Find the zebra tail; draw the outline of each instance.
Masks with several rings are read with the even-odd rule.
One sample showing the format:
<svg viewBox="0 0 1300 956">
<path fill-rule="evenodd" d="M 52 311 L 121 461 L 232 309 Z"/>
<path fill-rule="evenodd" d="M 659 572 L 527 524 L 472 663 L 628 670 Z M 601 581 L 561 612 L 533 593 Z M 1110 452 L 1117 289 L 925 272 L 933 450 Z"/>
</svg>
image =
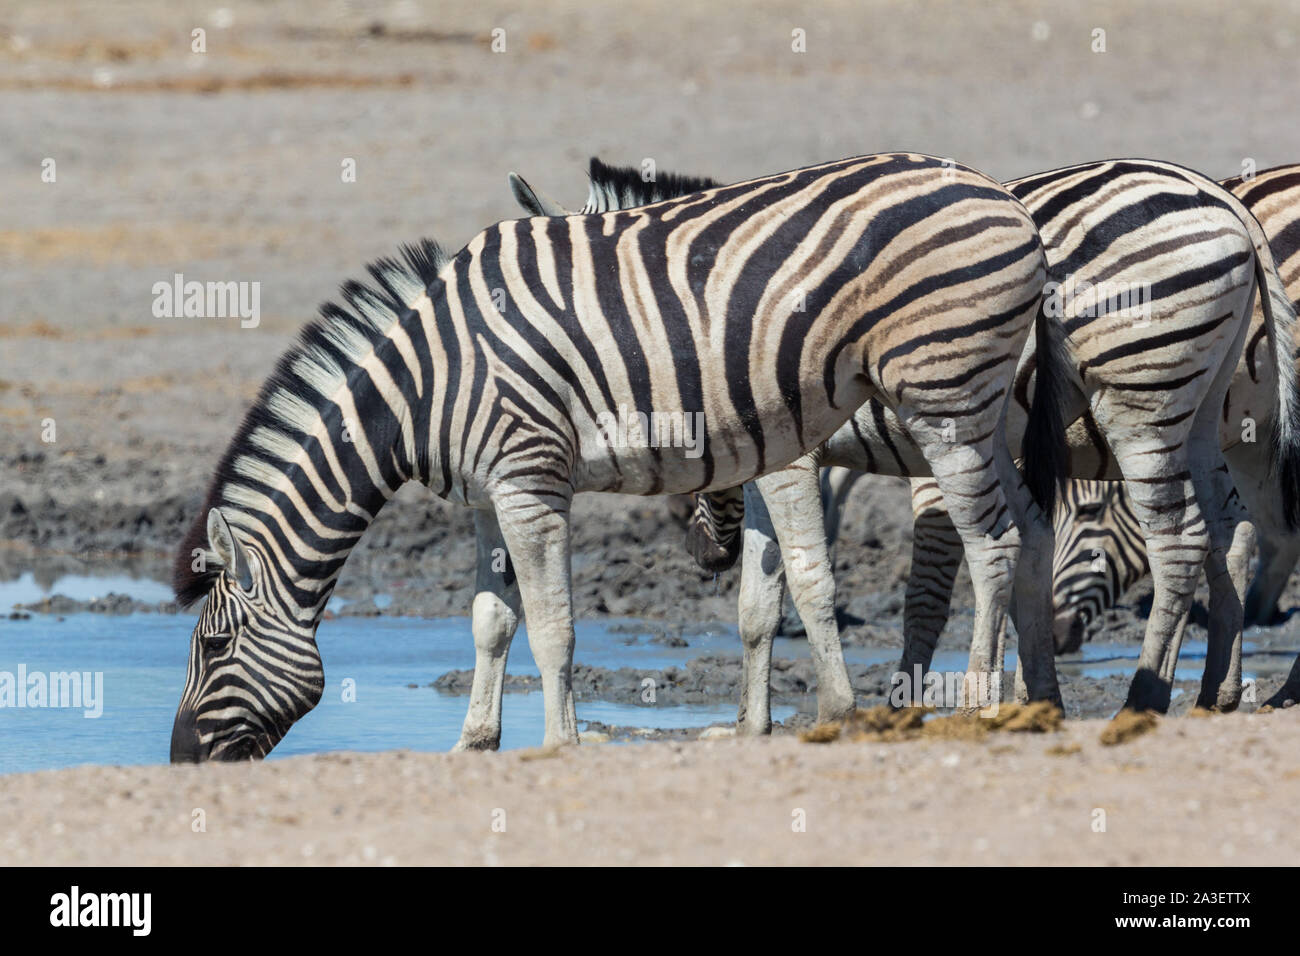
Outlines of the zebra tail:
<svg viewBox="0 0 1300 956">
<path fill-rule="evenodd" d="M 1034 500 L 1051 521 L 1058 491 L 1063 495 L 1068 471 L 1068 452 L 1064 419 L 1066 370 L 1063 343 L 1058 342 L 1052 334 L 1051 321 L 1046 313 L 1046 296 L 1042 296 L 1035 322 L 1035 359 L 1036 381 L 1034 395 L 1029 408 L 1025 435 L 1022 449 L 1024 478 Z"/>
<path fill-rule="evenodd" d="M 1300 530 L 1300 393 L 1295 364 L 1295 336 L 1296 312 L 1279 274 L 1265 233 L 1251 212 L 1232 196 L 1256 250 L 1255 264 L 1256 280 L 1265 321 L 1265 327 L 1276 370 L 1277 403 L 1274 411 L 1270 453 L 1273 470 L 1280 481 L 1284 518 L 1289 531 Z"/>
</svg>

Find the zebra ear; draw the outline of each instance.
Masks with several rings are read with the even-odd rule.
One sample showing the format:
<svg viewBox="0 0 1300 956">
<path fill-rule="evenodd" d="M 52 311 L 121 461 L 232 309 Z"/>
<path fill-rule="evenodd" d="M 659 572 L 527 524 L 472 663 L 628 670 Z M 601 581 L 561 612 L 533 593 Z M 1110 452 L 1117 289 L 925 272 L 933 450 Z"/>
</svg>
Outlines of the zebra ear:
<svg viewBox="0 0 1300 956">
<path fill-rule="evenodd" d="M 559 203 L 540 191 L 535 189 L 517 174 L 511 171 L 508 178 L 511 190 L 516 200 L 522 208 L 532 216 L 560 217 L 570 215 Z"/>
<path fill-rule="evenodd" d="M 253 586 L 250 564 L 245 550 L 233 533 L 228 523 L 219 509 L 214 508 L 209 511 L 207 523 L 207 530 L 210 548 L 217 556 L 222 565 L 245 591 L 251 591 Z"/>
</svg>

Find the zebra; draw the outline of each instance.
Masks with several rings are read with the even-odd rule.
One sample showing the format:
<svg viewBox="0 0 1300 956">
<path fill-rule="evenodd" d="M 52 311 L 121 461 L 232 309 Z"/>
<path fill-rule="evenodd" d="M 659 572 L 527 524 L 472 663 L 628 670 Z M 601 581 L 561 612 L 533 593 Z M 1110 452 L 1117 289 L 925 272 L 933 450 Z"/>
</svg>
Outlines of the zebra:
<svg viewBox="0 0 1300 956">
<path fill-rule="evenodd" d="M 1078 650 L 1090 622 L 1116 603 L 1116 599 L 1148 574 L 1149 569 L 1140 527 L 1121 483 L 1085 480 L 1071 481 L 1058 507 L 1056 527 L 1058 536 L 1053 565 L 1053 601 L 1056 612 L 1054 634 L 1058 654 Z"/>
<path fill-rule="evenodd" d="M 984 678 L 967 684 L 965 705 L 982 705 L 1000 697 L 1005 614 L 1000 611 L 1006 591 L 1014 585 L 1023 634 L 1040 633 L 1045 595 L 1034 592 L 1031 576 L 1014 577 L 1015 540 L 1006 541 L 1008 516 L 1024 533 L 1024 546 L 1036 567 L 1046 568 L 1049 528 L 1045 514 L 1032 505 L 1049 500 L 1063 463 L 1053 462 L 1036 482 L 1031 468 L 1027 490 L 1001 442 L 1008 391 L 973 391 L 944 406 L 930 437 L 943 461 L 941 479 L 966 506 L 963 544 L 986 571 L 977 572 L 984 586 L 977 592 L 978 609 L 969 672 Z M 818 464 L 809 457 L 759 482 L 764 500 L 747 508 L 774 508 L 773 526 L 791 530 L 779 536 L 779 550 L 787 564 L 795 554 L 796 581 L 792 591 L 819 667 L 818 714 L 823 721 L 841 718 L 856 706 L 842 658 L 834 612 L 834 581 L 824 572 L 829 560 L 821 531 L 804 534 L 812 526 L 807 516 L 809 488 L 816 489 Z M 586 210 L 605 208 L 636 189 L 640 174 L 635 170 L 610 167 L 593 157 L 589 171 L 590 187 Z M 1026 694 L 1061 703 L 1051 652 L 1024 642 Z M 720 510 L 712 514 L 713 496 L 702 496 L 687 546 L 702 564 L 719 557 L 709 549 L 713 536 L 702 531 L 710 522 L 723 521 L 740 512 L 735 502 L 719 496 Z M 1027 425 L 1049 457 L 1061 438 L 1060 396 L 1049 390 L 1031 405 L 1043 413 L 1040 423 Z M 957 418 L 987 421 L 990 414 L 997 415 L 995 428 L 975 432 L 983 448 L 976 459 L 946 456 L 943 446 L 955 444 Z M 512 173 L 509 180 L 514 196 L 530 215 L 568 215 L 562 206 Z M 1052 383 L 1058 376 L 1059 348 L 1044 338 L 1048 323 L 1041 311 L 1037 318 L 1037 342 L 1026 347 L 1043 355 L 1044 382 Z M 936 451 L 921 451 L 913 440 L 917 424 L 900 422 L 899 427 L 922 461 L 933 460 Z M 1000 483 L 969 480 L 981 474 L 990 454 L 996 458 Z M 1027 495 L 1030 507 L 998 504 L 1010 486 L 1013 495 Z M 767 670 L 754 669 L 755 680 L 766 684 Z M 660 188 L 672 188 L 676 180 L 669 174 Z M 747 606 L 742 595 L 741 615 Z"/>
<path fill-rule="evenodd" d="M 1075 479 L 1068 482 L 1054 515 L 1056 549 L 1053 558 L 1054 642 L 1058 655 L 1078 649 L 1091 622 L 1116 603 L 1117 598 L 1150 573 L 1141 523 L 1131 507 L 1122 482 Z M 914 478 L 910 480 L 913 517 L 913 568 L 918 572 L 909 578 L 907 613 L 914 625 L 938 633 L 946 623 L 948 604 L 961 559 L 960 542 L 946 516 L 939 490 L 930 479 Z M 846 468 L 832 468 L 824 475 L 829 529 L 838 519 L 829 515 L 838 508 L 861 474 Z"/>
<path fill-rule="evenodd" d="M 507 634 L 523 613 L 543 685 L 546 745 L 578 743 L 571 677 L 574 638 L 570 573 L 570 503 L 576 492 L 672 494 L 736 486 L 784 467 L 821 443 L 873 394 L 902 412 L 918 442 L 939 460 L 929 420 L 963 395 L 1005 392 L 1042 302 L 1047 262 L 1036 227 L 1021 203 L 999 184 L 973 169 L 922 154 L 890 153 L 844 159 L 618 212 L 497 222 L 452 256 L 428 240 L 369 267 L 370 283 L 349 282 L 279 361 L 222 456 L 202 510 L 177 551 L 172 584 L 184 607 L 206 598 L 192 635 L 187 675 L 171 734 L 172 761 L 264 757 L 323 694 L 325 678 L 315 634 L 346 557 L 387 500 L 407 481 L 421 481 L 442 498 L 473 508 L 480 559 L 474 599 L 475 701 L 497 702 L 469 710 L 458 748 L 497 746 Z M 1056 443 L 1030 473 L 1033 487 L 1053 487 L 1064 455 L 1051 360 L 1043 364 L 1031 422 Z M 997 413 L 965 421 L 954 454 L 975 466 L 970 480 L 999 488 L 1000 467 L 983 449 L 998 445 Z M 644 414 L 703 417 L 703 436 L 690 448 L 652 443 L 637 429 Z M 1001 540 L 1009 564 L 1022 536 L 1028 551 L 1044 547 L 1006 521 Z M 1007 513 L 1033 507 L 1023 485 L 993 499 Z M 1050 664 L 1050 607 L 1045 594 L 1038 622 Z M 484 558 L 508 553 L 503 572 Z"/>
<path fill-rule="evenodd" d="M 1156 599 L 1126 706 L 1163 711 L 1168 707 L 1177 652 L 1200 568 L 1208 556 L 1211 597 L 1211 643 L 1199 703 L 1230 710 L 1240 699 L 1239 655 L 1245 564 L 1254 530 L 1233 486 L 1218 443 L 1217 414 L 1227 401 L 1230 376 L 1244 347 L 1256 286 L 1261 286 L 1262 328 L 1269 348 L 1250 353 L 1272 379 L 1271 398 L 1276 473 L 1273 494 L 1251 487 L 1252 508 L 1265 507 L 1291 528 L 1297 521 L 1300 435 L 1292 342 L 1295 315 L 1259 224 L 1235 196 L 1184 166 L 1147 160 L 1111 160 L 1066 167 L 1007 184 L 1035 215 L 1049 252 L 1053 279 L 1064 284 L 1074 273 L 1097 283 L 1122 277 L 1149 282 L 1150 321 L 1117 323 L 1107 301 L 1068 304 L 1060 319 L 1076 363 L 1070 441 L 1074 473 L 1127 479 L 1144 537 L 1157 540 Z M 758 714 L 757 733 L 770 727 L 764 679 L 773 636 L 779 626 L 783 568 L 770 557 L 775 536 L 759 496 L 746 489 L 741 604 L 747 691 L 740 715 Z M 890 409 L 871 402 L 815 454 L 820 462 L 887 474 L 917 475 L 922 469 Z M 948 612 L 948 592 L 933 588 L 936 557 L 960 555 L 951 536 L 935 553 L 926 553 L 924 538 L 915 544 L 901 673 L 927 667 Z M 1026 362 L 1017 378 L 1017 405 L 1022 407 L 1033 362 Z M 947 523 L 942 499 L 924 509 L 930 522 Z M 728 528 L 710 528 L 723 554 Z"/>
<path fill-rule="evenodd" d="M 1140 527 L 1122 484 L 1081 479 L 1070 482 L 1055 518 L 1056 548 L 1053 564 L 1055 622 L 1054 637 L 1058 654 L 1078 650 L 1092 621 L 1116 603 L 1122 594 L 1148 574 L 1149 566 Z M 1220 430 L 1226 459 L 1238 487 L 1258 488 L 1270 481 L 1267 453 L 1258 442 L 1243 441 L 1241 423 L 1269 406 L 1272 385 L 1263 314 L 1256 309 L 1248 335 L 1248 344 L 1229 388 Z M 1221 183 L 1241 199 L 1262 227 L 1293 305 L 1300 302 L 1300 165 L 1293 164 L 1262 171 L 1249 178 L 1235 177 Z M 1300 554 L 1300 536 L 1287 533 L 1286 523 L 1277 512 L 1277 497 L 1255 493 L 1252 508 L 1260 552 L 1259 567 L 1245 599 L 1245 622 L 1267 624 L 1279 616 L 1277 603 Z M 912 494 L 916 519 L 914 547 L 930 555 L 924 585 L 911 608 L 946 606 L 960 559 L 959 540 L 932 504 L 938 493 L 931 481 L 913 478 Z M 825 480 L 828 534 L 833 541 L 838 512 L 858 474 L 844 469 L 831 469 Z M 1267 702 L 1277 707 L 1300 700 L 1300 660 L 1282 689 Z"/>
<path fill-rule="evenodd" d="M 1077 649 L 1091 621 L 1147 573 L 1146 556 L 1142 541 L 1131 534 L 1130 511 L 1123 489 L 1084 488 L 1069 494 L 1058 527 L 1054 596 L 1058 653 Z M 1235 177 L 1222 183 L 1246 204 L 1264 230 L 1293 304 L 1300 304 L 1300 165 L 1293 164 L 1262 171 L 1249 178 Z M 1266 404 L 1266 368 L 1254 354 L 1265 334 L 1258 312 L 1249 336 L 1249 345 L 1230 387 L 1223 427 L 1225 456 L 1238 483 L 1266 481 L 1266 456 L 1258 445 L 1243 441 L 1238 421 Z M 1276 515 L 1266 512 L 1256 522 L 1260 556 L 1259 568 L 1247 594 L 1245 613 L 1247 623 L 1268 624 L 1279 618 L 1278 600 L 1300 555 L 1300 536 L 1286 534 Z M 1071 539 L 1062 539 L 1058 529 L 1070 521 L 1078 525 Z M 1102 553 L 1090 557 L 1084 553 L 1094 542 Z"/>
</svg>

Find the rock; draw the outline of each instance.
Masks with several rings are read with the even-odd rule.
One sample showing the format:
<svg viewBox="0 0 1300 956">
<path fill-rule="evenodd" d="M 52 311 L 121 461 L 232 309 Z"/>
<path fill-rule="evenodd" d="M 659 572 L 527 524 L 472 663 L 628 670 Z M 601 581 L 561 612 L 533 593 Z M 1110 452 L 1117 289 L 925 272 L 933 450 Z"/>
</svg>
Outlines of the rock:
<svg viewBox="0 0 1300 956">
<path fill-rule="evenodd" d="M 697 738 L 702 741 L 708 740 L 736 737 L 736 728 L 733 726 L 712 726 L 704 729 Z"/>
</svg>

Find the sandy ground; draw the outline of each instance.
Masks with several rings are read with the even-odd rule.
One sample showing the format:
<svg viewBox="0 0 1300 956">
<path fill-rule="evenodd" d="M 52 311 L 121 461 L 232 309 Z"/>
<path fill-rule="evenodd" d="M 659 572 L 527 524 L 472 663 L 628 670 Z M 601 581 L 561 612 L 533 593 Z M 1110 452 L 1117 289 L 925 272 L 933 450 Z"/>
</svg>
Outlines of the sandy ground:
<svg viewBox="0 0 1300 956">
<path fill-rule="evenodd" d="M 516 214 L 504 178 L 514 168 L 567 203 L 581 203 L 587 155 L 733 180 L 862 152 L 907 148 L 956 157 L 1003 179 L 1093 157 L 1145 155 L 1180 161 L 1218 177 L 1300 159 L 1300 129 L 1292 118 L 1300 5 L 1266 2 L 990 3 L 833 0 L 803 9 L 784 0 L 608 3 L 210 2 L 34 3 L 0 0 L 0 388 L 0 575 L 127 572 L 162 578 L 182 529 L 196 512 L 214 462 L 277 355 L 338 284 L 401 242 L 429 234 L 456 248 L 487 223 Z M 963 749 L 957 769 L 983 775 L 977 791 L 941 787 L 944 751 L 929 743 L 879 749 L 882 759 L 782 742 L 585 751 L 535 763 L 502 757 L 342 756 L 206 771 L 84 769 L 0 782 L 28 859 L 53 859 L 73 828 L 90 827 L 103 846 L 156 845 L 153 858 L 219 860 L 242 844 L 228 827 L 188 840 L 189 803 L 221 786 L 231 810 L 246 786 L 281 795 L 320 778 L 322 795 L 242 823 L 245 851 L 298 860 L 309 842 L 323 860 L 441 853 L 415 821 L 444 820 L 449 832 L 515 793 L 521 821 L 507 839 L 447 839 L 457 861 L 554 859 L 564 845 L 585 860 L 611 847 L 635 860 L 877 860 L 877 846 L 915 854 L 934 837 L 930 859 L 999 859 L 1042 814 L 1077 859 L 1219 860 L 1219 815 L 1240 812 L 1277 839 L 1256 841 L 1260 853 L 1281 854 L 1289 828 L 1277 822 L 1296 786 L 1280 744 L 1273 762 L 1258 755 L 1276 744 L 1245 717 L 1159 734 L 1163 772 L 1122 770 L 1112 757 L 1043 758 L 1041 741 L 1011 741 L 1012 754 Z M 575 508 L 575 601 L 579 615 L 655 618 L 671 629 L 734 619 L 738 573 L 711 579 L 690 566 L 661 501 L 587 496 Z M 393 597 L 384 614 L 467 614 L 473 550 L 469 516 L 409 487 L 385 510 L 345 570 L 337 592 L 361 612 L 378 592 Z M 848 641 L 898 647 L 910 540 L 905 487 L 884 479 L 860 484 L 848 506 L 836 565 Z M 152 285 L 179 272 L 188 279 L 261 282 L 261 322 L 154 318 Z M 1087 832 L 1088 786 L 1143 817 L 1121 842 Z M 1071 715 L 1113 711 L 1122 680 L 1066 686 Z M 798 797 L 837 822 L 790 839 L 788 803 Z M 656 825 L 621 835 L 626 804 L 585 793 L 583 780 L 644 808 Z M 963 571 L 946 648 L 961 648 L 969 632 L 970 590 Z M 1107 638 L 1134 641 L 1142 628 L 1139 595 L 1111 618 Z M 1300 648 L 1300 618 L 1254 638 L 1282 654 Z M 106 817 L 92 797 L 109 784 L 135 794 Z M 1078 807 L 1023 785 L 1041 771 Z M 730 808 L 719 781 L 769 802 Z M 1208 755 L 1257 768 L 1215 777 Z M 357 792 L 355 775 L 411 782 Z M 324 836 L 333 806 L 356 825 Z M 1154 815 L 1207 793 L 1204 810 Z M 973 819 L 984 819 L 985 857 L 974 850 Z M 837 803 L 815 776 L 847 782 Z M 205 30 L 206 53 L 192 52 L 192 30 Z M 804 30 L 806 53 L 792 52 L 792 30 Z M 357 182 L 343 183 L 340 168 L 355 159 Z M 44 160 L 55 160 L 56 182 L 41 182 Z M 505 52 L 490 49 L 495 29 L 505 30 Z M 176 817 L 187 842 L 164 836 Z M 930 802 L 911 809 L 913 787 Z M 1283 606 L 1300 604 L 1295 583 Z"/>
<path fill-rule="evenodd" d="M 1072 722 L 1056 734 L 994 734 L 981 743 L 950 741 L 805 743 L 793 738 L 600 746 L 500 754 L 328 754 L 255 765 L 77 769 L 0 778 L 0 814 L 23 821 L 0 834 L 0 853 L 9 864 L 625 864 L 629 865 L 900 864 L 1266 865 L 1294 863 L 1300 848 L 1293 820 L 1300 775 L 1294 767 L 1300 723 L 1279 714 L 1167 721 L 1147 735 L 1111 748 L 1100 745 L 1101 721 Z"/>
</svg>

